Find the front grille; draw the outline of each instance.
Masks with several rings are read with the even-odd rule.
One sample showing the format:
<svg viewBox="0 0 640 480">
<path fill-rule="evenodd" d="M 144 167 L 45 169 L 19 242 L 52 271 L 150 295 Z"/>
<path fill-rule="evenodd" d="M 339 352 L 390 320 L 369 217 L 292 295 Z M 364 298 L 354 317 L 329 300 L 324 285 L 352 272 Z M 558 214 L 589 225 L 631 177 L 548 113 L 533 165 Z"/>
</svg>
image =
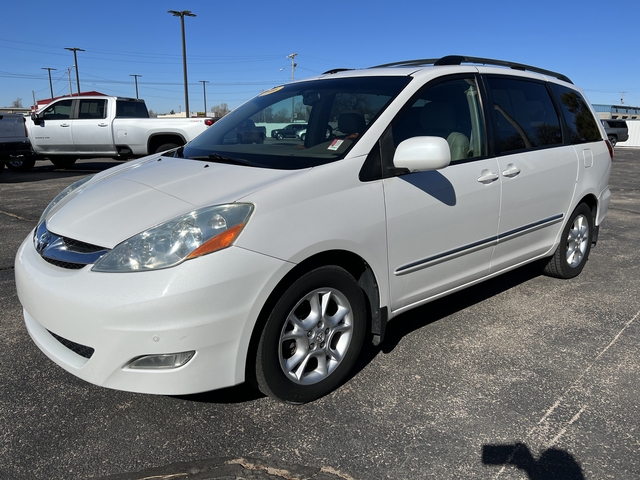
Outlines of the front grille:
<svg viewBox="0 0 640 480">
<path fill-rule="evenodd" d="M 66 237 L 63 237 L 64 242 L 68 249 L 75 252 L 82 253 L 93 253 L 104 250 L 104 247 L 102 247 L 90 244 L 77 240 Z"/>
<path fill-rule="evenodd" d="M 87 359 L 91 358 L 95 350 L 93 348 L 76 343 L 66 339 L 50 331 L 48 332 L 59 342 L 66 347 L 71 350 L 75 353 Z"/>
<path fill-rule="evenodd" d="M 45 261 L 51 264 L 61 268 L 70 269 L 80 269 L 86 266 L 85 264 L 80 264 L 68 262 L 52 259 L 46 257 L 42 257 Z"/>
</svg>

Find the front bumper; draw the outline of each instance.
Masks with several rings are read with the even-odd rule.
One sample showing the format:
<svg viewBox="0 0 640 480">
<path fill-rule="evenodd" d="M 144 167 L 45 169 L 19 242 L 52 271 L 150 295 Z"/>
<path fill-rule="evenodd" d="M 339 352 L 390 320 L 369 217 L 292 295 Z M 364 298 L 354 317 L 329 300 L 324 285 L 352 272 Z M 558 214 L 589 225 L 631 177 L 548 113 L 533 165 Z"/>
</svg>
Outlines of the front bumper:
<svg viewBox="0 0 640 480">
<path fill-rule="evenodd" d="M 28 331 L 37 346 L 53 361 L 71 373 L 91 383 L 114 389 L 153 394 L 191 394 L 235 385 L 244 381 L 246 357 L 253 328 L 261 308 L 277 283 L 294 266 L 289 263 L 237 247 L 233 247 L 186 262 L 176 267 L 150 272 L 120 273 L 99 273 L 90 271 L 91 265 L 79 270 L 67 270 L 48 264 L 35 252 L 30 235 L 18 250 L 15 265 L 16 284 Z M 143 355 L 180 353 L 195 350 L 194 358 L 181 367 L 165 370 L 136 370 L 125 367 L 132 359 Z M 89 348 L 77 354 L 73 344 Z"/>
</svg>

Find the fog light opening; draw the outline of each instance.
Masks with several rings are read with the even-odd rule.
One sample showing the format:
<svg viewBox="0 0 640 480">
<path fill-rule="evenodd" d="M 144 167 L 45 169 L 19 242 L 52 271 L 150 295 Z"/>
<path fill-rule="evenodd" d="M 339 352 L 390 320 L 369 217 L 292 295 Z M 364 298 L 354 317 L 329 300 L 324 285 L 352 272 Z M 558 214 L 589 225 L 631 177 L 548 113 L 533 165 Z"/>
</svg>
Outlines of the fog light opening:
<svg viewBox="0 0 640 480">
<path fill-rule="evenodd" d="M 195 351 L 187 351 L 178 353 L 168 354 L 146 355 L 134 358 L 125 368 L 132 369 L 158 369 L 162 370 L 178 368 L 184 365 L 191 360 L 195 354 Z"/>
</svg>

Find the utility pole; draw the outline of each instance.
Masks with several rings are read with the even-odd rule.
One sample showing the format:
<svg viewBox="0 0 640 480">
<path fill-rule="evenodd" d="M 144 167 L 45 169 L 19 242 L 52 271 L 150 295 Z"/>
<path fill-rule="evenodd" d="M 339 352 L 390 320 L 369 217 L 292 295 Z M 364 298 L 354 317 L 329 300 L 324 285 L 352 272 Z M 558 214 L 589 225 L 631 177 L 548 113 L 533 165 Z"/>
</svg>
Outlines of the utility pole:
<svg viewBox="0 0 640 480">
<path fill-rule="evenodd" d="M 40 69 L 48 70 L 48 74 L 50 86 L 51 99 L 53 99 L 54 95 L 53 92 L 51 74 L 51 70 L 58 70 L 55 68 L 51 68 L 43 67 Z"/>
<path fill-rule="evenodd" d="M 77 60 L 77 51 L 81 51 L 84 52 L 85 50 L 75 47 L 65 47 L 66 50 L 73 51 L 74 57 L 74 64 L 76 71 L 76 75 L 78 94 L 79 96 L 81 91 L 79 77 L 79 72 Z"/>
<path fill-rule="evenodd" d="M 143 75 L 135 74 L 131 74 L 128 76 L 133 76 L 135 81 L 136 99 L 138 99 L 139 98 L 138 93 L 138 82 L 137 78 L 142 76 Z"/>
<path fill-rule="evenodd" d="M 70 73 L 71 69 L 75 67 L 75 65 L 74 65 L 71 67 L 67 68 L 68 80 L 70 92 L 70 96 L 72 96 L 73 95 L 72 88 Z"/>
<path fill-rule="evenodd" d="M 204 107 L 205 117 L 207 116 L 207 112 L 206 93 L 206 83 L 210 83 L 208 81 L 200 80 L 199 83 L 200 81 L 203 85 L 204 104 Z"/>
<path fill-rule="evenodd" d="M 187 76 L 186 44 L 185 36 L 184 17 L 186 16 L 193 17 L 197 17 L 189 10 L 175 11 L 177 10 L 170 10 L 166 13 L 169 13 L 176 17 L 180 17 L 181 21 L 182 43 L 183 68 L 184 78 L 185 104 L 186 113 L 186 117 L 189 117 L 188 85 Z"/>
<path fill-rule="evenodd" d="M 293 53 L 285 57 L 291 59 L 291 80 L 293 83 L 294 79 L 294 74 L 295 68 L 297 65 L 295 62 L 295 57 L 299 55 L 297 53 Z M 291 121 L 293 122 L 295 117 L 294 116 L 294 110 L 295 106 L 294 103 L 295 101 L 293 96 L 292 98 L 292 102 Z"/>
</svg>

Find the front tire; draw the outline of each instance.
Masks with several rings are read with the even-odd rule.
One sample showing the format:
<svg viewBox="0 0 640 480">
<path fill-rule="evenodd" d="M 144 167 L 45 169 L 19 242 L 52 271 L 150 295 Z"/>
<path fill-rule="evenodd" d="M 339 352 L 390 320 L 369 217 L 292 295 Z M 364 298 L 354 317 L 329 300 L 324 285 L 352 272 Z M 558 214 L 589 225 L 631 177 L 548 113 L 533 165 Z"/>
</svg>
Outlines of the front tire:
<svg viewBox="0 0 640 480">
<path fill-rule="evenodd" d="M 69 168 L 75 164 L 78 158 L 61 156 L 62 157 L 49 157 L 49 159 L 53 165 L 59 168 Z"/>
<path fill-rule="evenodd" d="M 586 263 L 589 255 L 592 243 L 594 226 L 592 211 L 586 204 L 582 203 L 575 209 L 563 230 L 560 242 L 554 254 L 550 259 L 544 270 L 545 274 L 553 277 L 565 279 L 572 278 L 580 274 Z"/>
<path fill-rule="evenodd" d="M 312 270 L 295 281 L 285 292 L 270 313 L 258 344 L 256 359 L 256 380 L 259 388 L 263 393 L 286 403 L 301 404 L 315 400 L 329 393 L 340 385 L 352 368 L 361 350 L 366 328 L 366 309 L 364 295 L 354 278 L 345 270 L 336 266 L 326 266 Z"/>
</svg>

